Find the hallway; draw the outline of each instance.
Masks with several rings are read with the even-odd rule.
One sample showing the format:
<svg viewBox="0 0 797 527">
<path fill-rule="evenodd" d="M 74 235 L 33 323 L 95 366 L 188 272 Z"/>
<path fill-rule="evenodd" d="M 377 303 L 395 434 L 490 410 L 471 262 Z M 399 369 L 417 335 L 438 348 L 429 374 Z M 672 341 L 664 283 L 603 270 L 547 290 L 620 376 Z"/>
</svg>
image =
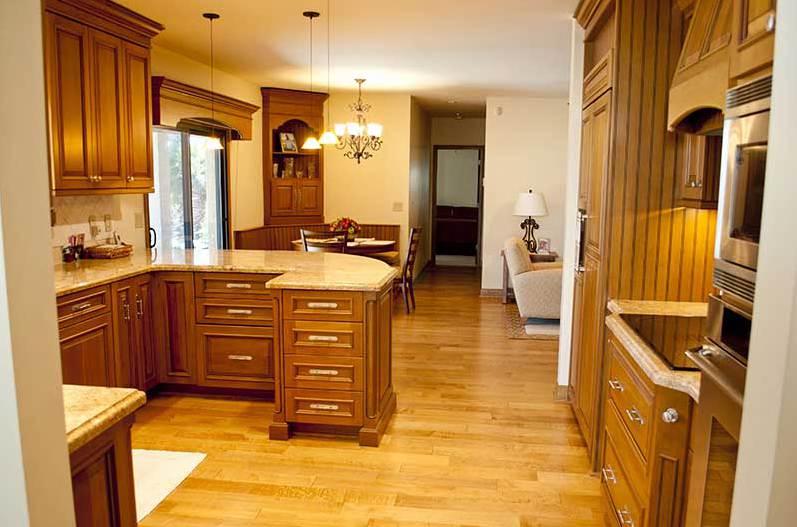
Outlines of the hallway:
<svg viewBox="0 0 797 527">
<path fill-rule="evenodd" d="M 397 301 L 394 323 L 394 371 L 398 410 L 379 449 L 357 447 L 355 440 L 300 437 L 287 442 L 270 442 L 267 431 L 272 405 L 266 402 L 183 396 L 157 396 L 140 411 L 133 432 L 133 448 L 207 452 L 207 458 L 181 486 L 139 525 L 146 526 L 350 526 L 388 527 L 409 526 L 494 526 L 498 527 L 601 526 L 602 504 L 598 479 L 588 475 L 587 455 L 569 406 L 553 402 L 556 362 L 556 343 L 506 339 L 503 320 L 504 307 L 497 298 L 480 298 L 478 269 L 437 268 L 417 283 L 417 312 L 407 317 Z"/>
</svg>

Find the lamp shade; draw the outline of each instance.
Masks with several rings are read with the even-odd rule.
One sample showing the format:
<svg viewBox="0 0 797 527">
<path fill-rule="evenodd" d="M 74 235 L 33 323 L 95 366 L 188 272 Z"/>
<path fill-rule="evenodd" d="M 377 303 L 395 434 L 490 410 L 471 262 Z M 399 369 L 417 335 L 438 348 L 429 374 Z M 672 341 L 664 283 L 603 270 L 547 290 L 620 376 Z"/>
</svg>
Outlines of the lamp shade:
<svg viewBox="0 0 797 527">
<path fill-rule="evenodd" d="M 548 215 L 547 203 L 543 194 L 530 191 L 528 192 L 519 194 L 516 201 L 514 211 L 514 216 L 529 217 L 539 217 Z"/>
</svg>

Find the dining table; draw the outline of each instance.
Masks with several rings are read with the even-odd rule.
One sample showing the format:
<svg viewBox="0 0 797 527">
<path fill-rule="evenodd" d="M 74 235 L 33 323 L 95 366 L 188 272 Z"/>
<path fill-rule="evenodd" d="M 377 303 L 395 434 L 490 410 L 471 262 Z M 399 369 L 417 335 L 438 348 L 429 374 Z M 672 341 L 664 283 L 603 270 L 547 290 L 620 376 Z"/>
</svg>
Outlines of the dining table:
<svg viewBox="0 0 797 527">
<path fill-rule="evenodd" d="M 365 256 L 394 251 L 396 250 L 396 240 L 381 240 L 370 238 L 356 238 L 347 243 L 346 253 L 351 254 Z M 292 246 L 295 251 L 304 251 L 302 240 L 292 240 Z M 326 239 L 317 239 L 315 243 L 323 243 L 331 241 Z"/>
</svg>

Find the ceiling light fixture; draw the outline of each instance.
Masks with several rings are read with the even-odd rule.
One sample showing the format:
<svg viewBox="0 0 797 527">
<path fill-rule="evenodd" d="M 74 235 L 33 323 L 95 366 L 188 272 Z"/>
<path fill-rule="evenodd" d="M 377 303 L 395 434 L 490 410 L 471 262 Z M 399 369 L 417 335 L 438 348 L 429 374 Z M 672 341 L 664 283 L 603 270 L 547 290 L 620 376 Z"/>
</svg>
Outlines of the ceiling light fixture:
<svg viewBox="0 0 797 527">
<path fill-rule="evenodd" d="M 310 43 L 309 47 L 310 53 L 310 93 L 313 94 L 313 20 L 321 15 L 319 12 L 313 11 L 306 11 L 302 13 L 304 17 L 308 18 L 310 29 L 309 36 L 310 34 Z M 313 133 L 307 138 L 302 146 L 302 150 L 318 150 L 322 147 Z"/>
<path fill-rule="evenodd" d="M 331 128 L 332 119 L 331 112 L 331 95 L 330 91 L 331 61 L 331 19 L 332 17 L 330 0 L 327 0 L 327 91 L 328 97 L 326 102 L 327 108 L 327 113 L 326 126 L 324 127 L 324 131 L 319 139 L 319 143 L 322 145 L 333 145 L 337 144 L 338 140 Z"/>
<path fill-rule="evenodd" d="M 210 33 L 210 80 L 211 102 L 211 121 L 215 123 L 215 112 L 214 101 L 215 97 L 214 86 L 214 58 L 213 35 L 213 21 L 220 18 L 220 14 L 208 12 L 210 13 L 204 13 L 202 16 L 209 21 Z M 223 150 L 223 145 L 220 139 L 217 136 L 213 135 L 206 140 L 206 146 L 207 150 Z M 213 124 L 211 124 L 213 134 L 215 134 L 215 128 L 213 128 Z"/>
<path fill-rule="evenodd" d="M 368 123 L 365 115 L 372 107 L 362 101 L 362 85 L 367 79 L 354 79 L 358 84 L 358 100 L 349 106 L 354 115 L 355 120 L 344 124 L 340 123 L 335 123 L 335 134 L 338 139 L 337 148 L 342 150 L 348 149 L 343 155 L 348 158 L 356 160 L 359 165 L 363 159 L 368 159 L 373 156 L 373 152 L 380 150 L 383 144 L 382 140 L 383 126 L 377 123 Z"/>
</svg>

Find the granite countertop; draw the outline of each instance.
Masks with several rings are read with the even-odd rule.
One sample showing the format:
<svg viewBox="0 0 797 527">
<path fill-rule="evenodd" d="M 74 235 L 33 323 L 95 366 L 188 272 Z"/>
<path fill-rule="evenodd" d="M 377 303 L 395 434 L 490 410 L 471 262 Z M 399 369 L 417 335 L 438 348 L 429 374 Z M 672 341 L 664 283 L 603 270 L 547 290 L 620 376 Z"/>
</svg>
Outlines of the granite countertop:
<svg viewBox="0 0 797 527">
<path fill-rule="evenodd" d="M 63 390 L 66 431 L 69 452 L 72 453 L 126 417 L 145 404 L 146 396 L 143 392 L 128 388 L 113 388 L 90 386 L 64 385 Z"/>
<path fill-rule="evenodd" d="M 129 257 L 107 260 L 85 260 L 75 263 L 55 265 L 55 288 L 58 295 L 70 293 L 152 271 L 199 271 L 280 274 L 266 284 L 268 288 L 281 289 L 349 290 L 354 291 L 379 291 L 392 281 L 397 274 L 395 270 L 384 262 L 372 258 L 336 253 L 310 253 L 294 251 L 194 250 L 154 251 L 138 251 Z"/>
<path fill-rule="evenodd" d="M 654 384 L 686 393 L 694 400 L 698 401 L 701 375 L 696 371 L 673 370 L 664 361 L 621 317 L 622 314 L 679 316 L 684 317 L 705 317 L 707 313 L 707 303 L 685 302 L 646 301 L 624 300 L 610 300 L 607 307 L 611 314 L 606 318 L 607 326 L 623 345 L 635 361 Z"/>
</svg>

